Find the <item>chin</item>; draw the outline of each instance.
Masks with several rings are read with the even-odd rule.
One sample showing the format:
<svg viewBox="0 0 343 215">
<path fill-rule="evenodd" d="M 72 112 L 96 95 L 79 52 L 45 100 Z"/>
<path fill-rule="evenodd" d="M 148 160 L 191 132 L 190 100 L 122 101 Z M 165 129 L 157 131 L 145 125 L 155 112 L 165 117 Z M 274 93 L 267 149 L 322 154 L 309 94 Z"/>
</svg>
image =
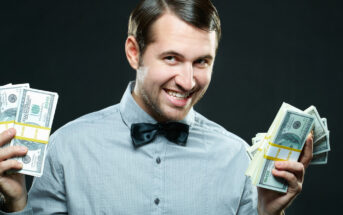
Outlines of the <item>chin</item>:
<svg viewBox="0 0 343 215">
<path fill-rule="evenodd" d="M 168 111 L 163 111 L 161 116 L 162 116 L 163 121 L 178 121 L 183 120 L 186 116 L 188 114 L 189 110 L 177 110 L 173 109 Z"/>
</svg>

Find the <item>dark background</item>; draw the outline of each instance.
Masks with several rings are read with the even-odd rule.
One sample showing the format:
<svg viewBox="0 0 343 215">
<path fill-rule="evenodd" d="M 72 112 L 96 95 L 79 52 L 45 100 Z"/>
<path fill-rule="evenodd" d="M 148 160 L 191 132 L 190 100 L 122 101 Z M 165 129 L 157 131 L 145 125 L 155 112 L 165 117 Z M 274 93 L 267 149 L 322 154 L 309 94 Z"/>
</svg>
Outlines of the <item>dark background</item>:
<svg viewBox="0 0 343 215">
<path fill-rule="evenodd" d="M 255 133 L 266 131 L 283 101 L 302 109 L 314 104 L 322 115 L 328 118 L 332 150 L 329 155 L 329 164 L 321 166 L 310 166 L 307 170 L 303 191 L 288 210 L 286 214 L 336 214 L 342 212 L 342 163 L 339 157 L 343 150 L 340 136 L 342 115 L 343 54 L 342 1 L 323 0 L 319 1 L 267 1 L 239 0 L 221 1 L 214 1 L 222 20 L 223 35 L 216 60 L 212 82 L 206 95 L 195 108 L 201 113 L 249 142 Z M 124 53 L 128 16 L 138 1 L 63 1 L 10 1 L 1 6 L 0 55 L 0 84 L 29 82 L 33 88 L 59 92 L 60 97 L 54 121 L 53 130 L 82 115 L 118 103 L 129 81 L 135 79 L 135 72 L 129 67 Z"/>
</svg>

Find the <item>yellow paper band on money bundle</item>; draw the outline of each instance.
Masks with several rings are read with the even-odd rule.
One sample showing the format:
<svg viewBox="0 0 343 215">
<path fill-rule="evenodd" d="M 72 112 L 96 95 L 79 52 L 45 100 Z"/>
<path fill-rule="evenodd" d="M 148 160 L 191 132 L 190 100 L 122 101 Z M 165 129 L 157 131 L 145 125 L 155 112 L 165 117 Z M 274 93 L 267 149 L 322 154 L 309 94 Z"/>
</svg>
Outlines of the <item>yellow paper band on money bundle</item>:
<svg viewBox="0 0 343 215">
<path fill-rule="evenodd" d="M 265 137 L 263 138 L 267 140 L 271 138 L 271 136 L 265 136 Z"/>
<path fill-rule="evenodd" d="M 24 140 L 41 143 L 46 144 L 48 143 L 49 138 L 51 129 L 46 127 L 43 127 L 35 125 L 21 123 L 15 122 L 14 127 L 16 130 L 16 134 L 15 138 L 17 139 Z"/>
<path fill-rule="evenodd" d="M 6 130 L 10 128 L 14 127 L 14 120 L 10 121 L 0 122 L 0 133 L 1 133 Z"/>
<path fill-rule="evenodd" d="M 256 150 L 260 151 L 263 151 L 264 146 L 263 143 L 262 143 L 258 149 Z M 266 136 L 260 141 L 264 141 L 263 142 L 267 140 L 267 142 L 269 138 L 270 140 L 271 136 Z M 259 140 L 258 143 L 260 142 Z"/>
<path fill-rule="evenodd" d="M 283 161 L 294 160 L 294 161 L 298 160 L 299 156 L 300 156 L 301 150 L 292 148 L 285 146 L 278 145 L 271 142 L 269 142 L 268 148 L 265 154 L 264 153 L 264 158 L 271 160 L 278 161 Z"/>
</svg>

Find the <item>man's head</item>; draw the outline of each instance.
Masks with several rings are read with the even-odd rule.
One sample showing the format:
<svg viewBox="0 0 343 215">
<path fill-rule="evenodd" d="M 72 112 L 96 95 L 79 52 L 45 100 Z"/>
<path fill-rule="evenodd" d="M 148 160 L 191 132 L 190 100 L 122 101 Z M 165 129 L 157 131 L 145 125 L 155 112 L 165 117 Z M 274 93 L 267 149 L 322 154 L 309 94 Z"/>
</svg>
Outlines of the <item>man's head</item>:
<svg viewBox="0 0 343 215">
<path fill-rule="evenodd" d="M 129 34 L 125 46 L 126 53 L 129 63 L 137 72 L 136 83 L 133 96 L 136 101 L 141 107 L 158 121 L 180 120 L 184 118 L 191 108 L 202 96 L 205 92 L 210 82 L 215 55 L 221 33 L 219 17 L 215 8 L 209 0 L 146 0 L 141 2 L 131 14 L 129 24 Z"/>
<path fill-rule="evenodd" d="M 177 17 L 195 27 L 207 31 L 212 31 L 216 32 L 217 38 L 217 42 L 219 42 L 221 35 L 221 29 L 219 16 L 216 9 L 210 0 L 142 0 L 132 12 L 129 19 L 128 35 L 136 38 L 140 50 L 140 54 L 143 55 L 147 45 L 154 41 L 154 36 L 151 31 L 152 24 L 160 17 L 167 12 L 174 13 Z"/>
</svg>

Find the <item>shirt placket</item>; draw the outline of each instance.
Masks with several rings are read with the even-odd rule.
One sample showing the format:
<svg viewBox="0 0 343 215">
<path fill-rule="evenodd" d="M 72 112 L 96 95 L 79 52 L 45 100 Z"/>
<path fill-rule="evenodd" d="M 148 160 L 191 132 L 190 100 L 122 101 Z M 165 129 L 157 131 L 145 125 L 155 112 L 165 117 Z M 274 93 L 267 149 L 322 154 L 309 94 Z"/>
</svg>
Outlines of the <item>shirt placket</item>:
<svg viewBox="0 0 343 215">
<path fill-rule="evenodd" d="M 155 215 L 159 215 L 163 214 L 163 210 L 165 195 L 163 192 L 164 178 L 164 169 L 165 171 L 164 164 L 164 158 L 166 147 L 166 142 L 164 141 L 168 141 L 163 137 L 161 136 L 157 136 L 156 139 L 155 143 L 156 149 L 154 153 L 153 161 L 152 161 L 154 168 L 153 167 L 154 177 L 154 186 L 155 188 L 152 195 L 153 213 L 151 213 Z"/>
</svg>

